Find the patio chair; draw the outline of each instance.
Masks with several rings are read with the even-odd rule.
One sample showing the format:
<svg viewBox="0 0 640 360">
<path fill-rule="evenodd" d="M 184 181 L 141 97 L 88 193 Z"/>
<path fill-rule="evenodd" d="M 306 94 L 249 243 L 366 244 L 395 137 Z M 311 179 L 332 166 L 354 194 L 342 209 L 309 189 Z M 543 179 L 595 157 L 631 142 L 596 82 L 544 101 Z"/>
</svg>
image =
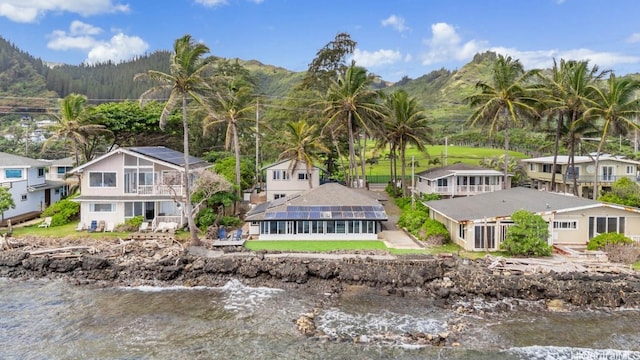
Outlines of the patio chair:
<svg viewBox="0 0 640 360">
<path fill-rule="evenodd" d="M 220 241 L 225 240 L 226 238 L 226 228 L 225 230 L 224 226 L 221 226 L 218 231 L 218 236 Z"/>
<path fill-rule="evenodd" d="M 92 220 L 90 224 L 90 226 L 88 230 L 90 231 L 88 232 L 95 232 L 97 227 L 98 222 L 96 220 Z"/>
<path fill-rule="evenodd" d="M 42 227 L 47 228 L 51 226 L 52 218 L 53 217 L 45 217 L 43 222 L 42 223 L 38 225 L 38 227 Z"/>
<path fill-rule="evenodd" d="M 106 225 L 104 220 L 100 220 L 98 223 L 97 227 L 95 231 L 98 232 L 104 232 L 105 228 Z"/>
<path fill-rule="evenodd" d="M 241 240 L 243 231 L 242 228 L 239 228 L 236 232 L 231 239 L 233 241 L 239 241 Z"/>
<path fill-rule="evenodd" d="M 147 221 L 143 221 L 145 222 L 142 222 L 139 228 L 139 232 L 147 232 L 149 229 L 149 223 Z"/>
<path fill-rule="evenodd" d="M 84 228 L 84 224 L 83 222 L 79 222 L 75 230 L 78 231 L 82 231 L 86 228 Z"/>
<path fill-rule="evenodd" d="M 114 232 L 115 226 L 116 225 L 112 222 L 108 222 L 106 225 L 105 230 L 103 231 L 108 232 Z"/>
</svg>

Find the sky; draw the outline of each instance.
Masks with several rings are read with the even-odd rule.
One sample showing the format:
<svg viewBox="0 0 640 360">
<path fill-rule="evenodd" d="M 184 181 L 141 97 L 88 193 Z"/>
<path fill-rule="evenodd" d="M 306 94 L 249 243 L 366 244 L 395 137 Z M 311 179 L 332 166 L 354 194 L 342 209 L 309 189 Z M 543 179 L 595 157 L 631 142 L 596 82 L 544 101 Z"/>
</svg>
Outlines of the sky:
<svg viewBox="0 0 640 360">
<path fill-rule="evenodd" d="M 441 68 L 455 70 L 469 62 L 475 54 L 489 50 L 519 59 L 527 69 L 552 67 L 553 59 L 589 60 L 593 64 L 621 75 L 640 72 L 640 1 L 632 0 L 238 0 L 0 0 L 0 35 L 27 53 L 49 62 L 74 64 L 124 61 L 159 50 L 171 50 L 174 40 L 188 34 L 210 48 L 212 55 L 258 61 L 296 71 L 306 70 L 318 51 L 343 31 L 358 43 L 352 59 L 387 81 L 398 81 L 404 76 L 415 78 Z"/>
</svg>

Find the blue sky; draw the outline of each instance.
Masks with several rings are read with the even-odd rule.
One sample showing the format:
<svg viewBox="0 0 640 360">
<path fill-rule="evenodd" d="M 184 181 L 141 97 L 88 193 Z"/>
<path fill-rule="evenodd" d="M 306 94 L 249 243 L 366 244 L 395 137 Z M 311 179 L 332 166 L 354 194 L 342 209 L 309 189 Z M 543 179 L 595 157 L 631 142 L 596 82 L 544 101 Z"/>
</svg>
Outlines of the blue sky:
<svg viewBox="0 0 640 360">
<path fill-rule="evenodd" d="M 587 59 L 605 69 L 611 69 L 620 75 L 640 72 L 640 1 L 634 0 L 367 0 L 21 0 L 0 0 L 0 35 L 28 53 L 47 61 L 73 64 L 128 60 L 134 56 L 159 50 L 170 50 L 174 40 L 187 33 L 208 46 L 213 55 L 259 61 L 295 71 L 305 70 L 318 51 L 340 32 L 347 32 L 358 44 L 354 57 L 357 63 L 388 81 L 396 81 L 405 75 L 415 78 L 441 68 L 454 70 L 469 62 L 475 53 L 491 50 L 518 58 L 528 68 L 550 67 L 553 58 Z"/>
</svg>

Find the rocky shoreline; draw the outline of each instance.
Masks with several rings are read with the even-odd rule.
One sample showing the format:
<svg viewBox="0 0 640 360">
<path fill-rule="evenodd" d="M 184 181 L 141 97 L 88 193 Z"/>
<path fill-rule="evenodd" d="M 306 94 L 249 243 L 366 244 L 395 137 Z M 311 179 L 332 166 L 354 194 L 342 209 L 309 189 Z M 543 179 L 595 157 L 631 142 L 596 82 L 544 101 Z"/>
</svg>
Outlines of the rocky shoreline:
<svg viewBox="0 0 640 360">
<path fill-rule="evenodd" d="M 232 279 L 237 279 L 249 286 L 264 286 L 288 289 L 303 289 L 320 293 L 338 293 L 348 286 L 365 286 L 379 293 L 400 296 L 419 296 L 431 299 L 436 306 L 452 306 L 462 300 L 478 298 L 489 301 L 507 299 L 531 301 L 546 301 L 561 306 L 587 308 L 640 307 L 640 273 L 551 272 L 545 273 L 524 273 L 490 270 L 487 259 L 472 261 L 456 257 L 412 256 L 393 259 L 364 254 L 342 258 L 337 256 L 324 258 L 299 254 L 295 257 L 243 251 L 228 253 L 215 257 L 197 256 L 186 250 L 163 257 L 135 256 L 110 257 L 87 253 L 71 257 L 59 257 L 54 254 L 34 255 L 20 249 L 0 251 L 0 277 L 25 279 L 32 278 L 62 278 L 81 284 L 91 284 L 99 286 L 152 284 L 162 286 L 178 285 L 191 286 L 220 286 Z"/>
</svg>

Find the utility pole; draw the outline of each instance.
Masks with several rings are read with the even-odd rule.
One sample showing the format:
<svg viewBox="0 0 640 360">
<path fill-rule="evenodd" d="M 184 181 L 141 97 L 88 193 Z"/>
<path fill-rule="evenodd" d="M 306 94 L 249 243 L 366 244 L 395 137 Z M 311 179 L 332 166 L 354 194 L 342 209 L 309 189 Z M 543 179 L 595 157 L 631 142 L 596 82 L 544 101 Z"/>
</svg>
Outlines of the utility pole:
<svg viewBox="0 0 640 360">
<path fill-rule="evenodd" d="M 256 181 L 256 185 L 260 187 L 260 178 L 259 155 L 259 97 L 257 97 L 256 100 L 256 117 L 255 140 L 255 161 Z"/>
</svg>

